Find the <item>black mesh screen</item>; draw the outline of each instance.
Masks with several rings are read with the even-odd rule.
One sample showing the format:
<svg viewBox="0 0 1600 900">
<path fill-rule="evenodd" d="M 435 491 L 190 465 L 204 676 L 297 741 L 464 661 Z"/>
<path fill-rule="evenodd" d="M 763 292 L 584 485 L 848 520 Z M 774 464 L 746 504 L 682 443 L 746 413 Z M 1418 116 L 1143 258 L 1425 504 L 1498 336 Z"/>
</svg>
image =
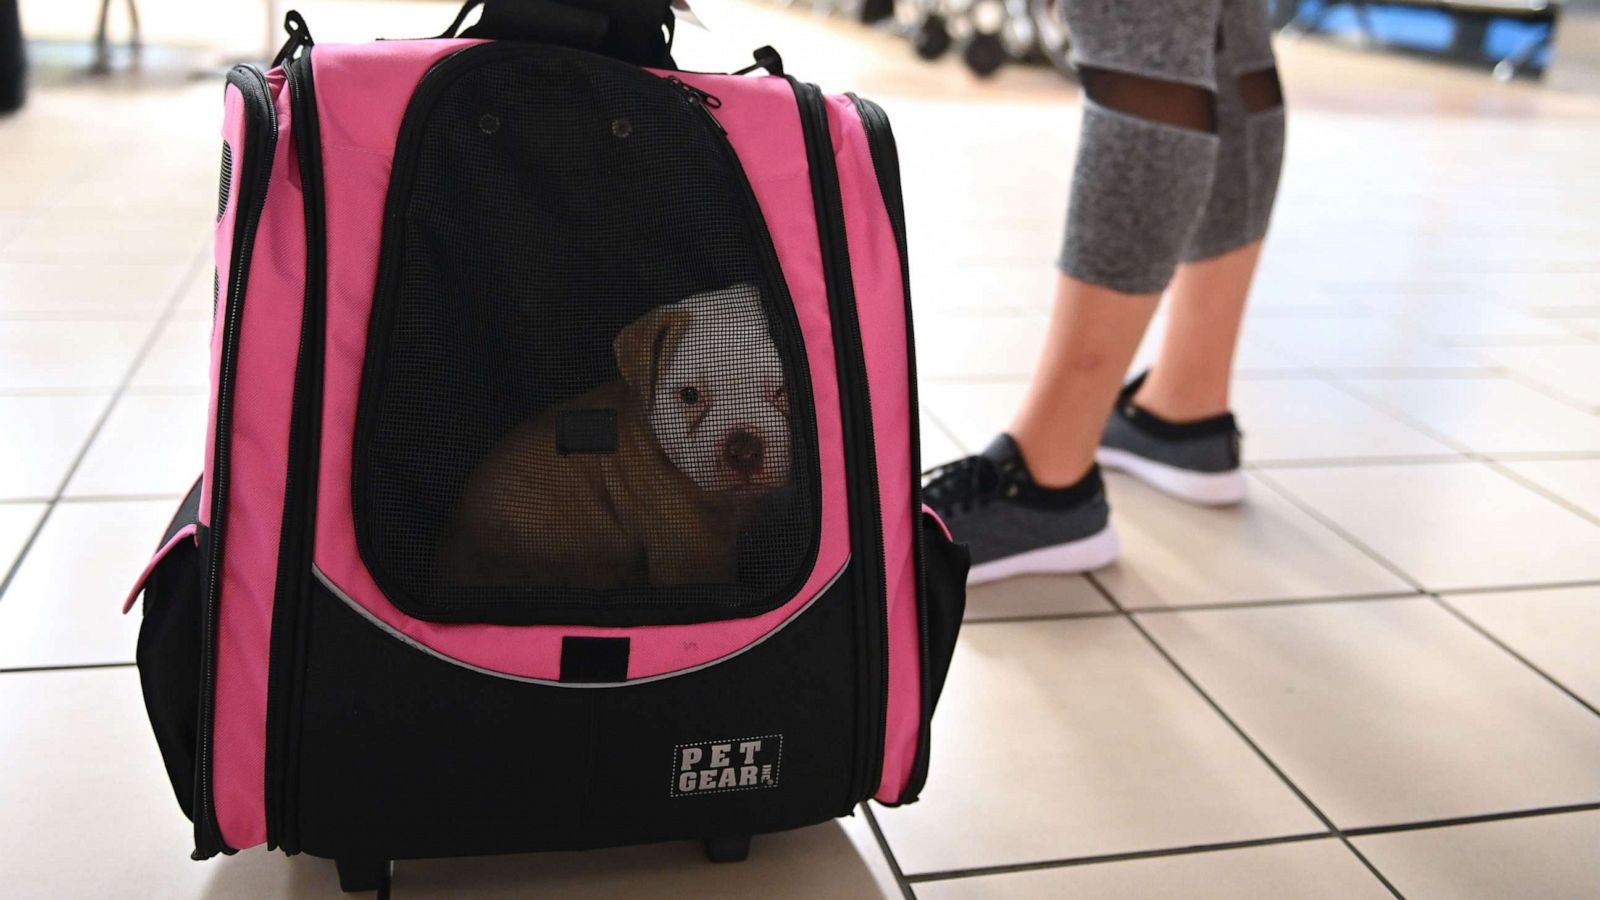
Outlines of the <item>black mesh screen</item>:
<svg viewBox="0 0 1600 900">
<path fill-rule="evenodd" d="M 798 327 L 760 213 L 705 99 L 639 69 L 588 54 L 530 45 L 493 44 L 464 51 L 438 65 L 419 86 L 398 143 L 358 429 L 355 475 L 357 529 L 366 563 L 391 599 L 412 615 L 434 620 L 622 624 L 692 621 L 756 614 L 787 600 L 814 558 L 818 517 L 814 425 Z"/>
<path fill-rule="evenodd" d="M 230 145 L 225 141 L 222 146 L 219 182 L 217 219 L 220 221 L 227 209 L 231 184 L 233 169 L 232 151 Z"/>
</svg>

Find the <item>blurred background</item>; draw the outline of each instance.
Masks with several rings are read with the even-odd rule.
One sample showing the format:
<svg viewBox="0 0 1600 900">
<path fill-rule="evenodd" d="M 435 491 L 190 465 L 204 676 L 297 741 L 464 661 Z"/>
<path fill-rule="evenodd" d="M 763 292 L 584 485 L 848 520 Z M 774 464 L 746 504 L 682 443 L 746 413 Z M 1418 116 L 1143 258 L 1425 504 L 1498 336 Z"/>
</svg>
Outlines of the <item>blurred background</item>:
<svg viewBox="0 0 1600 900">
<path fill-rule="evenodd" d="M 1367 3 L 1279 2 L 1277 51 L 1291 118 L 1287 168 L 1241 347 L 1235 404 L 1243 429 L 1251 500 L 1239 509 L 1194 509 L 1115 475 L 1108 482 L 1125 549 L 1118 564 L 1088 576 L 1020 578 L 976 589 L 937 723 L 932 774 L 922 802 L 758 841 L 750 863 L 707 867 L 694 846 L 399 864 L 396 896 L 1173 897 L 1600 898 L 1600 362 L 1600 0 L 1395 0 Z M 230 63 L 270 59 L 290 5 L 305 15 L 319 43 L 439 34 L 459 4 L 362 0 L 0 0 L 0 100 L 19 100 L 17 20 L 26 42 L 26 102 L 0 122 L 0 885 L 10 897 L 335 896 L 331 864 L 254 851 L 195 865 L 145 720 L 132 661 L 137 620 L 115 610 L 201 464 L 222 74 Z M 979 450 L 1015 408 L 1044 332 L 1078 128 L 1079 90 L 1061 62 L 1071 42 L 1046 0 L 781 4 L 758 0 L 697 0 L 705 30 L 681 24 L 676 57 L 685 69 L 733 71 L 770 43 L 799 78 L 876 98 L 893 118 L 903 162 L 919 350 L 924 458 L 930 464 Z"/>
</svg>

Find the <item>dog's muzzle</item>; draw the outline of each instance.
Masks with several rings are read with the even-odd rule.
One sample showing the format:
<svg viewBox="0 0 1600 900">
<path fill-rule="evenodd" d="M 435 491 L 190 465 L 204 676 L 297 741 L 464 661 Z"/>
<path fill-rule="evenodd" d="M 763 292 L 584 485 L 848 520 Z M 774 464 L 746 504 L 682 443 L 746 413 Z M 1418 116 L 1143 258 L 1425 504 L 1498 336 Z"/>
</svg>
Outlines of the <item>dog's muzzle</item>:
<svg viewBox="0 0 1600 900">
<path fill-rule="evenodd" d="M 760 471 L 764 461 L 764 442 L 759 436 L 747 430 L 740 429 L 732 432 L 725 441 L 722 450 L 723 462 L 732 471 L 748 477 Z"/>
</svg>

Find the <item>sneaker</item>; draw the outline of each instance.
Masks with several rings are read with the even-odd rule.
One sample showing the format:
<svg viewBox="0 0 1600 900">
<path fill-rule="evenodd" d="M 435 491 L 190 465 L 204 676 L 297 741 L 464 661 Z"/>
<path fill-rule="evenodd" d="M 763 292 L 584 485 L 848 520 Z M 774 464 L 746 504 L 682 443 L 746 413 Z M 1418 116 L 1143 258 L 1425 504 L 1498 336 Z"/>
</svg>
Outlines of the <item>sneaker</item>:
<svg viewBox="0 0 1600 900">
<path fill-rule="evenodd" d="M 1057 489 L 1036 486 L 1013 439 L 1001 433 L 981 455 L 969 457 L 931 470 L 923 499 L 942 517 L 955 540 L 968 544 L 973 562 L 968 579 L 969 586 L 1025 573 L 1077 573 L 1105 566 L 1118 556 L 1118 540 L 1109 522 L 1109 510 L 1098 466 L 1074 485 Z"/>
<path fill-rule="evenodd" d="M 1146 378 L 1143 373 L 1123 388 L 1105 430 L 1096 457 L 1098 464 L 1108 469 L 1125 472 L 1168 494 L 1196 504 L 1214 506 L 1237 504 L 1245 498 L 1246 482 L 1240 467 L 1240 433 L 1231 412 L 1192 422 L 1172 423 L 1136 406 L 1133 397 Z"/>
</svg>

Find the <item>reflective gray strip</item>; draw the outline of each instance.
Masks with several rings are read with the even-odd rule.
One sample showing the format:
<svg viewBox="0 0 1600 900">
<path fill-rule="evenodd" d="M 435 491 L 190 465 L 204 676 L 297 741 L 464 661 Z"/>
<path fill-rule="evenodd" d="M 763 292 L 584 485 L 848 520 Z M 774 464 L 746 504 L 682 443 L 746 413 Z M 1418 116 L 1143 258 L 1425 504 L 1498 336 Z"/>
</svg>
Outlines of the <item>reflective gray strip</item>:
<svg viewBox="0 0 1600 900">
<path fill-rule="evenodd" d="M 327 590 L 364 618 L 391 636 L 412 647 L 440 660 L 474 672 L 506 680 L 557 687 L 576 688 L 603 688 L 622 687 L 658 681 L 699 671 L 732 659 L 760 645 L 808 611 L 815 602 L 832 588 L 842 576 L 850 561 L 848 556 L 840 568 L 803 606 L 778 625 L 754 641 L 729 654 L 685 669 L 621 682 L 588 683 L 584 682 L 568 682 L 508 674 L 468 663 L 442 653 L 399 631 L 376 616 L 334 584 L 319 567 L 313 566 L 315 576 Z"/>
</svg>

